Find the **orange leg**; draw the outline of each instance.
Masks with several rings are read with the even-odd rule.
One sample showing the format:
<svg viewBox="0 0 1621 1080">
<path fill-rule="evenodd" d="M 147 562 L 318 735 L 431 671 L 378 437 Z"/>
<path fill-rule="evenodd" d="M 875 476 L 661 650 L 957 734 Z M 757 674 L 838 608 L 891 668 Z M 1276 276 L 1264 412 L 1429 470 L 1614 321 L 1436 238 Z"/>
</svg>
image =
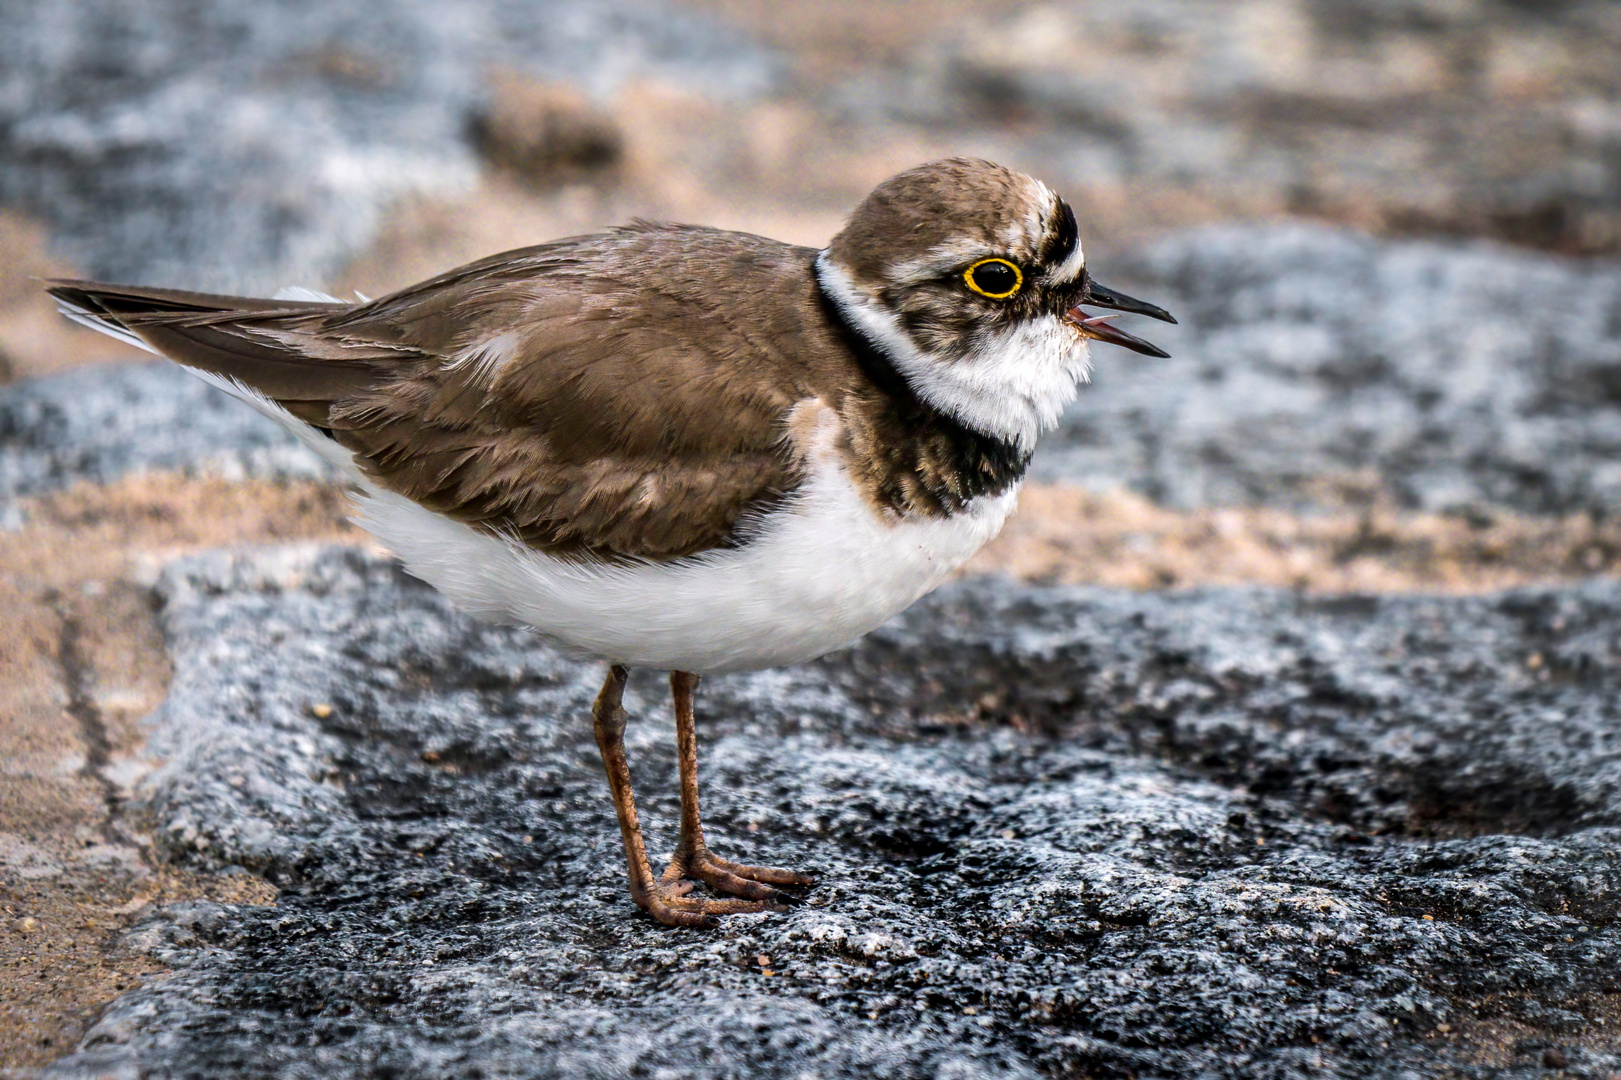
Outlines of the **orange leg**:
<svg viewBox="0 0 1621 1080">
<path fill-rule="evenodd" d="M 632 899 L 659 922 L 677 926 L 717 926 L 719 915 L 762 911 L 773 905 L 760 900 L 720 900 L 687 896 L 693 888 L 692 882 L 668 874 L 657 880 L 652 875 L 640 827 L 622 738 L 627 718 L 620 702 L 629 671 L 620 665 L 613 665 L 593 706 L 594 731 L 606 771 L 622 835 Z"/>
<path fill-rule="evenodd" d="M 690 878 L 702 881 L 717 891 L 774 905 L 791 902 L 796 898 L 772 886 L 807 886 L 813 883 L 811 877 L 789 870 L 744 865 L 716 856 L 707 849 L 700 818 L 697 773 L 697 750 L 693 703 L 699 676 L 677 670 L 670 675 L 676 722 L 682 811 L 678 844 L 671 862 L 660 881 L 669 882 Z"/>
</svg>

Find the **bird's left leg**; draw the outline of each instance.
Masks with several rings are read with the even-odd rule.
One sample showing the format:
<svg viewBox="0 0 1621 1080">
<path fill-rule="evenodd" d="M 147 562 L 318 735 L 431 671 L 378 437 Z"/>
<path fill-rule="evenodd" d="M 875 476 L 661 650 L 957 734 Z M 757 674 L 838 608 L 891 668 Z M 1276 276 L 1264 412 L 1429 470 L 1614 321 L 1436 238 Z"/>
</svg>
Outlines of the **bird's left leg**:
<svg viewBox="0 0 1621 1080">
<path fill-rule="evenodd" d="M 750 913 L 764 910 L 768 904 L 743 900 L 690 897 L 692 883 L 682 880 L 654 879 L 648 862 L 633 793 L 623 740 L 627 717 L 621 703 L 629 671 L 622 665 L 612 665 L 593 707 L 594 732 L 601 753 L 622 834 L 632 900 L 662 924 L 678 926 L 715 926 L 721 914 Z"/>
<path fill-rule="evenodd" d="M 699 677 L 686 672 L 672 671 L 671 682 L 676 722 L 680 778 L 681 816 L 678 844 L 671 862 L 660 880 L 670 882 L 684 878 L 701 880 L 717 891 L 744 898 L 778 904 L 793 901 L 794 897 L 776 886 L 807 886 L 813 883 L 809 876 L 788 870 L 744 865 L 716 856 L 708 850 L 700 821 L 697 773 L 697 751 L 693 701 Z"/>
</svg>

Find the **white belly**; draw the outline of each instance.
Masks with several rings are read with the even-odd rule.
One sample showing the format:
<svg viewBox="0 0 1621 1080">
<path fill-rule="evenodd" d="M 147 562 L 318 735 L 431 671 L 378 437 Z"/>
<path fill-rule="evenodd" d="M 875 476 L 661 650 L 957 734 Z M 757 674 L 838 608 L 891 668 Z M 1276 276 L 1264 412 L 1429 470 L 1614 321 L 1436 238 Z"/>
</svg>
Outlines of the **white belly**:
<svg viewBox="0 0 1621 1080">
<path fill-rule="evenodd" d="M 831 409 L 809 401 L 796 410 L 794 424 L 804 437 L 811 477 L 747 545 L 669 563 L 592 567 L 555 559 L 518 544 L 484 534 L 371 484 L 346 451 L 257 392 L 231 379 L 192 369 L 193 373 L 276 420 L 350 479 L 358 489 L 356 521 L 394 551 L 408 569 L 472 615 L 531 627 L 551 642 L 571 651 L 631 666 L 709 674 L 795 664 L 820 656 L 874 629 L 930 591 L 997 534 L 1017 502 L 1018 487 L 979 499 L 951 518 L 896 519 L 876 513 L 846 476 L 838 450 L 842 429 Z"/>
<path fill-rule="evenodd" d="M 792 506 L 774 514 L 758 536 L 741 548 L 712 552 L 671 563 L 592 567 L 566 562 L 473 530 L 392 493 L 373 490 L 361 499 L 357 521 L 392 549 L 412 574 L 433 585 L 461 609 L 485 618 L 529 626 L 560 647 L 629 666 L 714 673 L 801 663 L 846 644 L 894 616 L 935 587 L 997 533 L 1017 502 L 1017 488 L 973 502 L 965 512 L 946 519 L 887 520 L 872 509 L 833 459 L 824 457 Z"/>
</svg>

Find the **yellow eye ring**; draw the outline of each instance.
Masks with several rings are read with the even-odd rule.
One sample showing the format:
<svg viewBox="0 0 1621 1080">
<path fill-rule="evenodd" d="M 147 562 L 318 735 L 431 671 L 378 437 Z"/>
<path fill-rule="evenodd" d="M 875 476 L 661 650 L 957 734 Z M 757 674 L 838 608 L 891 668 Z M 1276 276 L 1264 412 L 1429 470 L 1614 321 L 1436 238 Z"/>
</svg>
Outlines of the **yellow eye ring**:
<svg viewBox="0 0 1621 1080">
<path fill-rule="evenodd" d="M 1019 292 L 1023 284 L 1023 275 L 1017 265 L 1005 259 L 992 257 L 980 260 L 972 264 L 964 271 L 963 280 L 971 290 L 990 299 L 1005 300 Z M 990 265 L 1005 267 L 1013 273 L 1013 281 L 1011 287 L 999 292 L 992 291 L 975 280 L 976 272 Z"/>
</svg>

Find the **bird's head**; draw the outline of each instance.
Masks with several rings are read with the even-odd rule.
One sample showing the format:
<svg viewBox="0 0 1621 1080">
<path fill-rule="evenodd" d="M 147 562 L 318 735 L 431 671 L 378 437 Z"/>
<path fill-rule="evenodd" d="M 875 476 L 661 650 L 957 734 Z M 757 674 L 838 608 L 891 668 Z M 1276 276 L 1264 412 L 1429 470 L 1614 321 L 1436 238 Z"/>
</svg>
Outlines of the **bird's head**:
<svg viewBox="0 0 1621 1080">
<path fill-rule="evenodd" d="M 886 180 L 869 194 L 817 259 L 818 282 L 845 320 L 888 360 L 920 399 L 973 429 L 1029 450 L 1040 432 L 1052 426 L 1088 375 L 1087 339 L 1108 342 L 1158 357 L 1167 353 L 1082 310 L 1088 304 L 1176 322 L 1162 309 L 1102 287 L 1089 276 L 1073 210 L 1042 183 L 1021 173 L 983 160 L 949 159 L 916 167 Z"/>
</svg>

